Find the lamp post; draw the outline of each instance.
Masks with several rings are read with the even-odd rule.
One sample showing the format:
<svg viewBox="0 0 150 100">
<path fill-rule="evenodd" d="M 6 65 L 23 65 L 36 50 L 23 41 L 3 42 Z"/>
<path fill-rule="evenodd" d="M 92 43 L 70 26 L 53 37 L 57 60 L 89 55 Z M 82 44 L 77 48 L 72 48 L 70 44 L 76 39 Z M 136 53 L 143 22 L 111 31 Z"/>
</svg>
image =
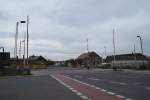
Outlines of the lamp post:
<svg viewBox="0 0 150 100">
<path fill-rule="evenodd" d="M 19 58 L 21 58 L 21 51 L 22 47 L 20 46 L 22 46 L 22 42 L 24 42 L 24 55 L 25 53 L 25 40 L 21 40 L 23 41 L 20 41 L 20 45 L 19 54 Z"/>
<path fill-rule="evenodd" d="M 136 37 L 140 39 L 141 50 L 142 56 L 143 54 L 143 48 L 142 37 L 140 36 L 138 36 Z"/>
<path fill-rule="evenodd" d="M 21 58 L 21 42 L 23 41 L 20 41 L 19 53 L 19 58 Z"/>
<path fill-rule="evenodd" d="M 17 50 L 18 46 L 17 48 L 18 36 L 18 30 L 19 22 L 16 22 L 16 28 L 15 39 L 15 43 L 14 54 L 14 58 L 18 59 L 17 58 L 18 56 L 17 55 L 18 51 L 17 53 L 18 48 Z"/>
<path fill-rule="evenodd" d="M 27 20 L 25 21 L 21 21 L 21 23 L 27 23 L 27 31 L 26 29 L 27 33 L 27 61 L 26 59 L 27 67 L 26 66 L 27 69 L 27 74 L 30 74 L 30 70 L 28 58 L 28 48 L 29 36 L 29 31 L 28 33 L 29 25 L 29 16 L 27 16 Z M 24 45 L 24 47 L 25 47 L 25 46 Z M 25 55 L 24 56 L 25 58 Z"/>
<path fill-rule="evenodd" d="M 25 66 L 25 40 L 21 41 L 24 42 L 24 49 L 23 60 L 24 68 Z"/>
<path fill-rule="evenodd" d="M 116 53 L 115 48 L 115 30 L 113 28 L 113 50 L 114 48 L 113 54 L 114 52 L 113 56 L 114 60 L 113 58 L 114 61 L 112 65 L 113 65 L 114 68 L 115 64 L 115 60 L 116 62 L 115 53 Z"/>
<path fill-rule="evenodd" d="M 107 57 L 106 48 L 106 46 L 104 46 L 105 53 L 105 57 Z"/>
<path fill-rule="evenodd" d="M 143 41 L 141 36 L 137 36 L 138 39 L 139 37 L 141 49 L 142 57 L 143 65 L 144 67 L 144 59 L 143 46 Z"/>
</svg>

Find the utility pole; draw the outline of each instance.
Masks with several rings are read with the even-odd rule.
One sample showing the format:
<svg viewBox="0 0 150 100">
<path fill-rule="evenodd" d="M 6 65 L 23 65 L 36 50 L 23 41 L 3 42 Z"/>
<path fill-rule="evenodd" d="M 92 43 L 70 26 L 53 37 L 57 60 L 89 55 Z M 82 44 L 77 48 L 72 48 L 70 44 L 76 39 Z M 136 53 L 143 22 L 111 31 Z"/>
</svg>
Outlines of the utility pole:
<svg viewBox="0 0 150 100">
<path fill-rule="evenodd" d="M 25 59 L 25 45 L 26 41 L 25 43 L 26 39 L 26 34 L 25 32 L 24 41 L 24 58 L 23 56 L 24 64 L 24 68 L 26 64 Z"/>
<path fill-rule="evenodd" d="M 143 65 L 144 67 L 144 57 L 143 48 L 143 44 L 142 37 L 140 36 L 138 36 L 136 37 L 140 39 L 140 43 L 142 56 Z"/>
<path fill-rule="evenodd" d="M 29 16 L 27 16 L 27 20 L 25 21 L 21 21 L 21 23 L 27 23 L 27 27 L 26 25 L 27 29 L 26 28 L 27 34 L 26 32 L 27 36 L 26 34 L 27 38 L 27 57 L 26 61 L 27 67 L 26 66 L 27 70 L 27 74 L 31 74 L 30 73 L 29 61 L 28 59 L 29 57 L 28 56 L 29 52 L 28 54 L 29 49 L 28 51 L 29 45 L 28 47 L 29 39 L 29 31 L 28 33 L 29 25 Z M 24 42 L 24 59 L 25 57 L 25 40 Z M 25 63 L 25 58 L 24 60 L 24 65 Z"/>
<path fill-rule="evenodd" d="M 27 65 L 29 68 L 28 56 L 28 48 L 29 36 L 28 30 L 29 22 L 29 16 L 27 16 Z"/>
<path fill-rule="evenodd" d="M 88 38 L 87 39 L 87 51 L 89 54 L 89 49 Z"/>
<path fill-rule="evenodd" d="M 105 57 L 107 57 L 106 50 L 106 46 L 104 46 L 105 53 Z"/>
<path fill-rule="evenodd" d="M 15 46 L 14 53 L 16 60 L 17 58 L 17 49 L 18 37 L 18 30 L 19 22 L 16 22 L 16 28 L 15 41 Z"/>
<path fill-rule="evenodd" d="M 23 41 L 20 41 L 19 53 L 19 58 L 21 58 L 21 42 Z"/>
<path fill-rule="evenodd" d="M 134 45 L 134 59 L 136 62 L 136 54 L 135 47 L 135 43 Z"/>
<path fill-rule="evenodd" d="M 87 69 L 91 69 L 90 68 L 91 63 L 90 65 L 90 59 L 92 58 L 89 57 L 87 60 Z M 89 50 L 88 39 L 88 37 L 86 43 L 87 41 L 87 52 L 89 56 L 90 56 Z"/>
<path fill-rule="evenodd" d="M 115 59 L 116 61 L 115 54 L 115 35 L 114 37 L 115 33 L 114 28 L 113 30 L 113 43 L 114 53 L 113 57 L 114 55 L 114 65 L 115 63 Z"/>
<path fill-rule="evenodd" d="M 29 61 L 28 57 L 29 58 L 28 56 L 29 52 L 28 54 L 29 50 L 29 45 L 28 47 L 29 43 L 28 45 L 29 41 L 29 31 L 28 33 L 29 27 L 29 16 L 27 16 L 27 74 L 28 74 L 32 73 L 30 72 L 31 70 L 29 66 Z"/>
<path fill-rule="evenodd" d="M 25 68 L 25 39 L 21 42 L 24 42 L 24 49 L 23 60 L 23 64 Z"/>
</svg>

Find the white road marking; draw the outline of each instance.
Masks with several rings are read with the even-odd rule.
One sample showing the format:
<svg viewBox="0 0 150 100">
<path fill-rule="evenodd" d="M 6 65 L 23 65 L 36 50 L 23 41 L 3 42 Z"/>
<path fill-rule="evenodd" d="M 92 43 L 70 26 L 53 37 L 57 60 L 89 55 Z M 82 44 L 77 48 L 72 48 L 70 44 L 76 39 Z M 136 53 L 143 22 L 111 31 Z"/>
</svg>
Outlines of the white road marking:
<svg viewBox="0 0 150 100">
<path fill-rule="evenodd" d="M 79 96 L 83 99 L 88 99 L 88 97 L 83 95 L 84 96 Z"/>
<path fill-rule="evenodd" d="M 112 92 L 107 92 L 108 94 L 112 95 L 116 94 Z"/>
<path fill-rule="evenodd" d="M 77 90 L 74 89 L 71 91 L 77 93 Z"/>
<path fill-rule="evenodd" d="M 71 87 L 69 89 L 71 90 L 75 89 Z"/>
<path fill-rule="evenodd" d="M 87 85 L 96 89 L 98 89 L 103 92 L 105 92 L 111 95 L 113 95 L 119 98 L 126 100 L 132 100 L 132 99 L 124 97 L 125 96 L 115 94 L 115 93 L 107 91 L 107 90 L 100 88 L 90 84 L 80 81 L 76 79 L 74 79 L 70 77 L 65 76 L 63 77 L 69 78 L 82 84 Z M 77 95 L 81 97 L 82 99 L 87 100 L 92 100 L 90 98 L 85 95 L 84 95 L 70 86 L 66 84 L 62 81 L 56 78 L 55 76 L 51 75 L 51 77 L 52 77 L 58 81 L 69 89 Z M 116 82 L 113 81 L 113 83 L 123 85 L 128 85 L 126 83 Z M 147 87 L 147 89 L 150 89 L 150 87 Z"/>
<path fill-rule="evenodd" d="M 52 75 L 49 75 L 56 80 L 69 89 L 77 95 L 81 97 L 82 99 L 87 100 L 91 100 L 91 99 L 79 92 L 70 86 L 64 83 L 64 82 Z"/>
<path fill-rule="evenodd" d="M 121 95 L 115 95 L 118 97 L 124 99 L 125 97 Z"/>
<path fill-rule="evenodd" d="M 79 92 L 75 93 L 80 96 L 80 95 L 84 95 L 83 94 Z"/>
<path fill-rule="evenodd" d="M 146 89 L 150 90 L 150 87 L 146 87 Z"/>
<path fill-rule="evenodd" d="M 95 87 L 96 89 L 101 90 L 101 88 L 97 87 Z"/>
<path fill-rule="evenodd" d="M 111 83 L 116 84 L 123 85 L 127 85 L 127 83 L 120 82 L 112 81 L 111 82 Z"/>
<path fill-rule="evenodd" d="M 106 92 L 108 90 L 102 89 L 101 90 L 102 92 Z"/>
<path fill-rule="evenodd" d="M 126 98 L 128 99 L 124 99 L 127 100 L 133 100 L 129 98 Z"/>
</svg>

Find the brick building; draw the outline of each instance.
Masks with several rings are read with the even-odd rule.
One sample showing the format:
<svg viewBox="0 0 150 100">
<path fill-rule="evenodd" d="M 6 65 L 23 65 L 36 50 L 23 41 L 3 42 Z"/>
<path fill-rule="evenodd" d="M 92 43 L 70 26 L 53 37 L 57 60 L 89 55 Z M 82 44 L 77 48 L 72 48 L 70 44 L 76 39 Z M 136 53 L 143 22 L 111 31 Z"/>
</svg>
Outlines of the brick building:
<svg viewBox="0 0 150 100">
<path fill-rule="evenodd" d="M 99 56 L 96 52 L 92 51 L 93 52 L 89 52 L 81 54 L 76 60 L 79 62 L 79 65 L 88 66 L 95 67 L 100 64 L 102 63 L 102 57 Z"/>
</svg>

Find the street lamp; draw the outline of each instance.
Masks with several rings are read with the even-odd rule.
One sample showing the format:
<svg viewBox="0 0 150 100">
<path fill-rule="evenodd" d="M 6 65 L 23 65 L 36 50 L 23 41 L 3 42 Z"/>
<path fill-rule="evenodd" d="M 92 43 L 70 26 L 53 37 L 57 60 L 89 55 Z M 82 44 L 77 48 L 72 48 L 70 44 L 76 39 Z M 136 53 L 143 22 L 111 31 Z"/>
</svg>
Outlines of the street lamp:
<svg viewBox="0 0 150 100">
<path fill-rule="evenodd" d="M 106 50 L 106 46 L 104 46 L 105 53 L 105 57 L 107 57 Z"/>
<path fill-rule="evenodd" d="M 27 16 L 27 20 L 25 21 L 19 21 L 22 23 L 27 23 L 27 31 L 26 29 L 27 33 L 27 58 L 26 63 L 27 61 L 27 68 L 26 66 L 27 70 L 27 74 L 30 74 L 30 70 L 28 58 L 28 48 L 29 36 L 28 30 L 29 22 L 29 16 Z M 25 46 L 24 45 L 24 47 L 25 47 Z M 25 58 L 25 55 L 24 56 Z"/>
<path fill-rule="evenodd" d="M 21 41 L 24 42 L 24 49 L 23 60 L 24 68 L 25 66 L 25 40 Z"/>
<path fill-rule="evenodd" d="M 115 48 L 116 50 L 115 45 L 115 30 L 113 28 L 113 46 L 114 52 L 113 50 L 114 55 L 113 53 L 113 59 L 114 61 L 112 65 L 113 65 L 114 68 L 116 59 L 115 55 L 116 51 Z"/>
<path fill-rule="evenodd" d="M 141 50 L 142 56 L 143 54 L 143 49 L 142 38 L 141 36 L 138 36 L 136 37 L 140 39 Z"/>
<path fill-rule="evenodd" d="M 138 36 L 136 37 L 140 39 L 141 51 L 142 55 L 143 65 L 144 67 L 144 57 L 143 48 L 142 37 L 140 36 Z"/>
<path fill-rule="evenodd" d="M 21 51 L 22 47 L 21 49 L 22 44 L 21 43 L 24 42 L 24 46 L 25 44 L 25 40 L 22 40 L 21 42 L 20 40 L 20 45 L 19 52 L 19 58 L 21 58 Z M 25 49 L 24 51 L 25 54 Z M 25 46 L 23 47 L 25 48 Z"/>
<path fill-rule="evenodd" d="M 18 51 L 17 53 L 18 48 L 17 50 L 18 46 L 17 48 L 18 38 L 18 30 L 19 22 L 16 22 L 16 28 L 15 39 L 15 43 L 14 54 L 14 58 L 18 59 L 17 58 L 18 56 L 17 55 Z"/>
</svg>

